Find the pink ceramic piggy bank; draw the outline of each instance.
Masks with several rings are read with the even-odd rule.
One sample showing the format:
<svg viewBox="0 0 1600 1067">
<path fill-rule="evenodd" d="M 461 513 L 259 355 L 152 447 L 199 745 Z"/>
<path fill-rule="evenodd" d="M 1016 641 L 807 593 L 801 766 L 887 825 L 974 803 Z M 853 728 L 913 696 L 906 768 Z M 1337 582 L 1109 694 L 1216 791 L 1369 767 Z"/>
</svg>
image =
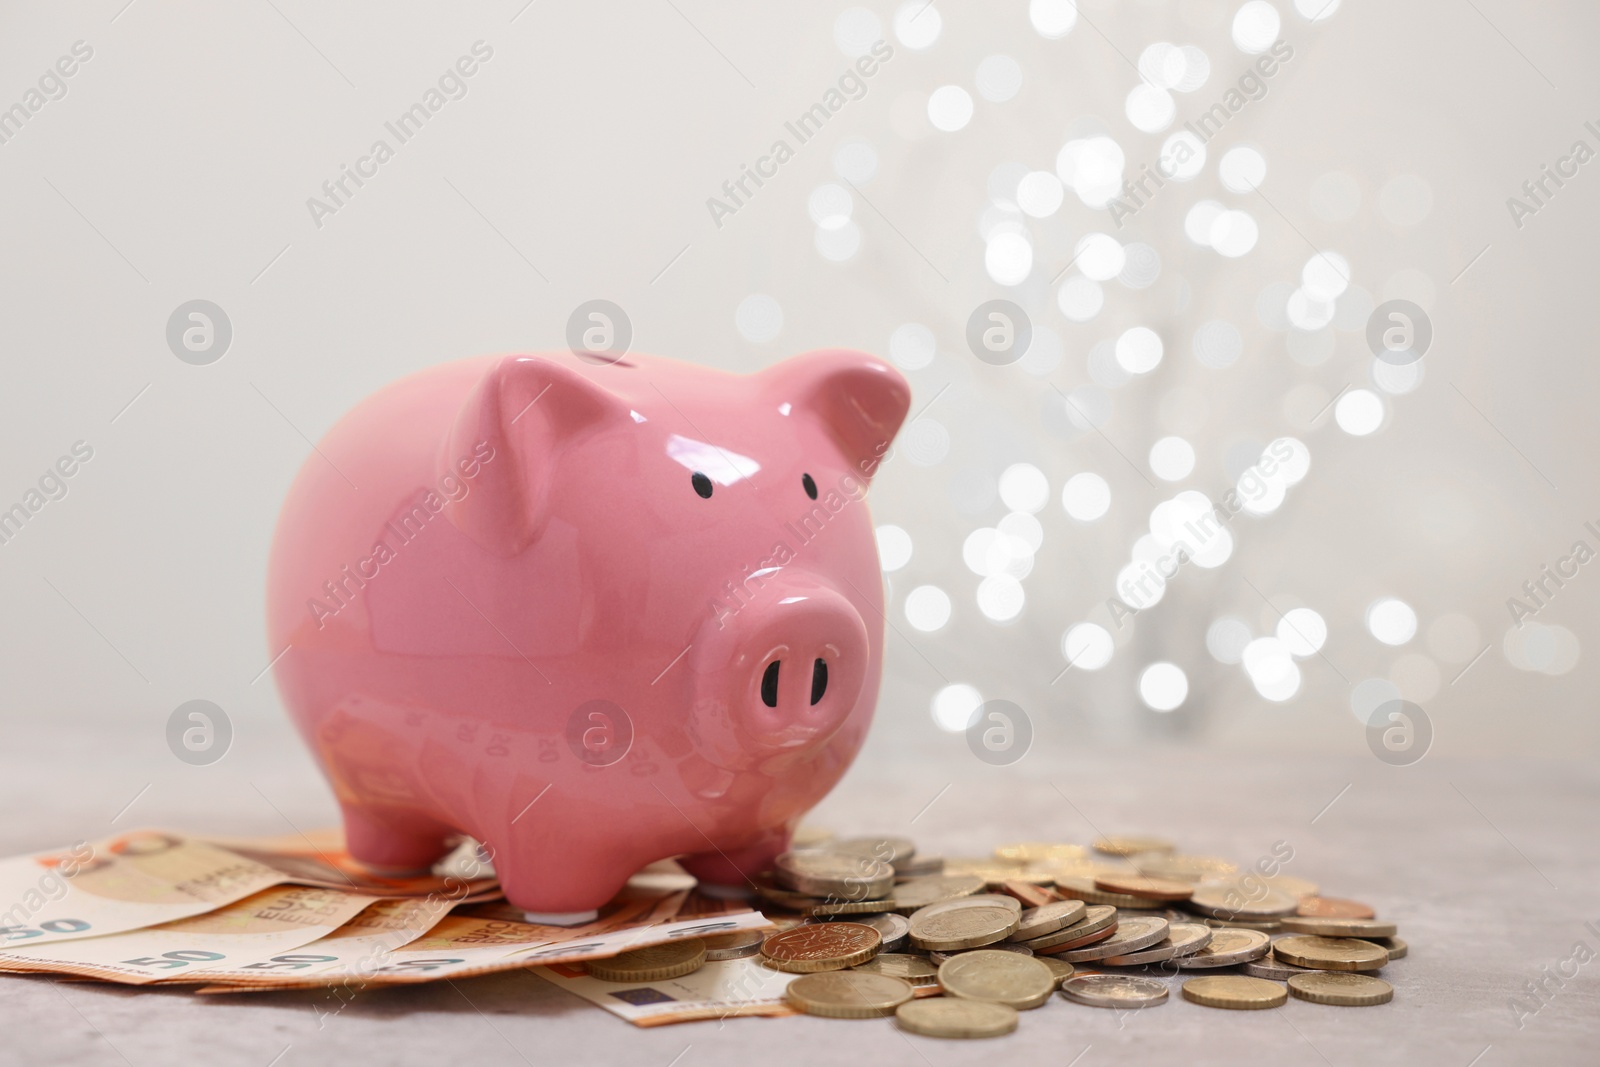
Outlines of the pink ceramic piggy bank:
<svg viewBox="0 0 1600 1067">
<path fill-rule="evenodd" d="M 908 410 L 909 386 L 890 366 L 858 352 L 822 350 L 744 377 L 642 355 L 596 364 L 567 354 L 473 359 L 432 369 L 389 385 L 344 416 L 300 470 L 276 526 L 269 573 L 269 635 L 278 683 L 294 719 L 337 792 L 353 857 L 382 870 L 426 868 L 459 832 L 485 842 L 510 902 L 549 921 L 581 921 L 645 864 L 676 854 L 705 884 L 738 887 L 786 847 L 793 824 L 841 778 L 865 738 L 879 687 L 884 636 L 881 577 L 864 492 Z"/>
</svg>

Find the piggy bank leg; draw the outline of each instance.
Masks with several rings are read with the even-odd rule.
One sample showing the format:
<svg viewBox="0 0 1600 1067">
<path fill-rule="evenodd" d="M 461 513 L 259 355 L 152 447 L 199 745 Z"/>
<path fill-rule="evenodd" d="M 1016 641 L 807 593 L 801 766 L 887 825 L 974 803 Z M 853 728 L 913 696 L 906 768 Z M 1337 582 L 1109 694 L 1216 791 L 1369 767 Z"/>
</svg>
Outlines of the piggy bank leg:
<svg viewBox="0 0 1600 1067">
<path fill-rule="evenodd" d="M 679 861 L 686 871 L 700 880 L 700 891 L 712 897 L 746 899 L 755 895 L 753 880 L 757 875 L 772 868 L 774 859 L 788 849 L 790 835 L 787 828 L 778 828 L 768 832 L 754 842 L 739 848 L 699 853 L 681 857 Z"/>
<path fill-rule="evenodd" d="M 573 926 L 595 920 L 599 908 L 616 895 L 640 865 L 630 859 L 534 832 L 522 833 L 520 824 L 509 835 L 491 844 L 494 867 L 507 902 L 525 912 L 528 921 L 546 925 Z"/>
<path fill-rule="evenodd" d="M 356 805 L 342 804 L 347 850 L 351 857 L 378 874 L 392 876 L 427 874 L 434 863 L 449 851 L 448 839 L 455 831 L 413 813 L 387 813 L 380 815 Z"/>
</svg>

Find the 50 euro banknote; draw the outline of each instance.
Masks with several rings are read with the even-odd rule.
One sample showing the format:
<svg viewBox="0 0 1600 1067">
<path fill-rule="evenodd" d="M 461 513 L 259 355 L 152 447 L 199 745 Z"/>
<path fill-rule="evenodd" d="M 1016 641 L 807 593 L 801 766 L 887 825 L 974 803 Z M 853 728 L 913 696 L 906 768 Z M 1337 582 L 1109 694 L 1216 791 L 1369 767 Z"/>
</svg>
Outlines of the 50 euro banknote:
<svg viewBox="0 0 1600 1067">
<path fill-rule="evenodd" d="M 0 971 L 71 974 L 124 984 L 143 984 L 204 981 L 209 972 L 271 970 L 288 953 L 338 930 L 379 899 L 370 895 L 320 887 L 290 885 L 273 887 L 202 914 L 130 931 L 0 951 Z"/>
</svg>

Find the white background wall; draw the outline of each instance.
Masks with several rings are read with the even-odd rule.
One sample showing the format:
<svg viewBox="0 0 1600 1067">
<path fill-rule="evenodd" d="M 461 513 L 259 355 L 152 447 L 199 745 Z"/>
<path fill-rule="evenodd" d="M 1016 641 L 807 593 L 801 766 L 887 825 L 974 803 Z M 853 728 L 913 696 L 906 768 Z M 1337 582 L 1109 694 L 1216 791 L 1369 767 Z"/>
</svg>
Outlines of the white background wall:
<svg viewBox="0 0 1600 1067">
<path fill-rule="evenodd" d="M 1045 39 L 1021 2 L 935 5 L 942 32 L 921 51 L 895 39 L 893 2 L 869 3 L 896 55 L 739 213 L 715 226 L 704 202 L 839 77 L 854 20 L 843 6 L 641 0 L 614 4 L 214 4 L 113 0 L 0 8 L 0 107 L 14 103 L 79 39 L 94 55 L 0 152 L 0 322 L 0 504 L 10 505 L 80 439 L 95 455 L 0 553 L 0 712 L 17 738 L 0 765 L 35 782 L 34 803 L 85 789 L 128 797 L 146 780 L 200 792 L 226 775 L 177 765 L 163 739 L 172 708 L 202 696 L 228 711 L 245 767 L 304 760 L 267 679 L 261 599 L 268 542 L 279 501 L 314 440 L 357 400 L 397 375 L 471 353 L 561 348 L 571 309 L 599 296 L 627 309 L 638 349 L 746 372 L 815 346 L 853 346 L 888 355 L 897 328 L 926 326 L 938 351 L 910 376 L 922 417 L 873 488 L 874 517 L 911 534 L 912 560 L 893 575 L 888 677 L 869 753 L 965 762 L 964 740 L 936 726 L 929 701 L 953 682 L 1019 703 L 1034 722 L 1036 758 L 1142 744 L 1365 753 L 1351 688 L 1384 677 L 1428 711 L 1439 755 L 1593 757 L 1600 562 L 1569 583 L 1505 653 L 1508 598 L 1598 521 L 1592 344 L 1600 162 L 1591 163 L 1517 229 L 1505 200 L 1581 137 L 1595 149 L 1597 11 L 1579 4 L 1343 3 L 1316 25 L 1277 0 L 1294 56 L 1209 147 L 1205 168 L 1117 227 L 1071 191 L 1053 216 L 1020 219 L 1034 257 L 1027 280 L 1008 287 L 988 276 L 980 221 L 1005 163 L 1050 172 L 1068 139 L 1104 132 L 1134 165 L 1155 158 L 1167 134 L 1136 131 L 1123 111 L 1141 52 L 1157 41 L 1199 45 L 1211 64 L 1204 86 L 1175 96 L 1178 124 L 1214 103 L 1252 60 L 1229 39 L 1236 4 L 1086 1 L 1070 34 Z M 1064 630 L 1098 617 L 1155 504 L 1186 488 L 1221 498 L 1245 449 L 1290 434 L 1310 449 L 1311 471 L 1272 515 L 1233 520 L 1233 556 L 1217 569 L 1185 568 L 1159 603 L 1116 632 L 1117 652 L 1103 670 L 1062 672 Z M 1361 332 L 1272 330 L 1257 313 L 1264 289 L 1282 296 L 1317 250 L 1338 251 L 1369 298 L 1407 297 L 1426 307 L 1436 332 L 1419 387 L 1401 396 L 1377 390 Z M 1021 616 L 1002 626 L 981 613 L 962 542 L 1007 513 L 990 486 L 1019 462 L 1042 471 L 1050 486 Z M 1204 639 L 1215 617 L 1237 615 L 1259 637 L 1293 606 L 1317 610 L 1330 632 L 1290 701 L 1263 700 L 1241 667 L 1216 662 Z M 494 57 L 341 211 L 314 227 L 305 203 L 480 38 Z M 1106 281 L 1104 309 L 1088 323 L 1064 318 L 1052 283 L 1093 230 L 1154 249 L 1161 272 L 1146 289 Z M 871 146 L 876 172 L 850 195 L 860 249 L 841 263 L 820 255 L 807 201 L 851 141 Z M 971 309 L 994 296 L 1015 300 L 1055 339 L 1009 368 L 979 364 L 963 341 Z M 178 361 L 163 336 L 173 308 L 198 297 L 223 306 L 235 332 L 226 357 L 207 367 Z M 1113 389 L 1090 376 L 1090 349 L 1142 324 L 1165 341 L 1160 367 Z M 1202 198 L 1251 214 L 1260 240 L 1238 259 L 1188 241 L 1183 219 Z M 1385 407 L 1381 430 L 1356 438 L 1322 408 L 1346 387 L 1374 389 Z M 1064 481 L 1087 470 L 1108 480 L 1113 503 L 1097 523 L 1074 522 L 1060 505 Z M 1142 705 L 1136 679 L 1157 659 L 1183 668 L 1189 697 L 1169 714 Z M 1418 636 L 1396 649 L 1367 632 L 1365 609 L 1387 595 L 1416 609 Z M 1260 194 L 1227 192 L 1216 174 L 1223 151 L 1248 142 L 1268 161 Z M 1169 485 L 1149 474 L 1150 444 L 1180 431 L 1199 456 L 1192 476 Z M 1243 354 L 1223 371 L 1195 359 L 1194 331 L 1219 318 L 1239 329 Z M 905 593 L 937 584 L 954 603 L 947 626 L 922 634 L 906 621 Z M 976 106 L 964 129 L 941 133 L 927 123 L 929 93 L 963 85 Z M 978 64 L 997 53 L 1016 60 L 1022 88 L 1004 103 L 977 94 Z M 782 307 L 782 328 L 768 341 L 742 336 L 735 312 L 755 293 Z M 1066 423 L 1063 393 L 1110 414 L 1094 431 Z"/>
</svg>

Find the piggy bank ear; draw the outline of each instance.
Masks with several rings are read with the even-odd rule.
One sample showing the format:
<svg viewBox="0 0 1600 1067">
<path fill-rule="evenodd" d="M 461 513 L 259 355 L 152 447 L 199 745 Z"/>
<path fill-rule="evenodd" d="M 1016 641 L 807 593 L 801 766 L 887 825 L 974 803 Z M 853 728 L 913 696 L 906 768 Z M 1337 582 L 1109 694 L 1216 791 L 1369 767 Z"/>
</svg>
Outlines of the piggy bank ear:
<svg viewBox="0 0 1600 1067">
<path fill-rule="evenodd" d="M 499 360 L 477 384 L 458 413 L 439 460 L 442 470 L 471 486 L 465 497 L 444 509 L 454 525 L 491 552 L 505 557 L 517 554 L 537 538 L 547 515 L 546 501 L 552 476 L 564 450 L 572 443 L 618 417 L 627 417 L 623 402 L 581 374 L 545 357 L 518 355 Z M 477 475 L 463 478 L 473 464 Z"/>
<path fill-rule="evenodd" d="M 787 360 L 762 372 L 770 398 L 779 405 L 788 404 L 795 414 L 807 414 L 820 420 L 858 476 L 870 479 L 908 413 L 911 395 L 909 385 L 896 369 L 868 354 L 852 350 L 832 349 L 810 352 Z"/>
</svg>

